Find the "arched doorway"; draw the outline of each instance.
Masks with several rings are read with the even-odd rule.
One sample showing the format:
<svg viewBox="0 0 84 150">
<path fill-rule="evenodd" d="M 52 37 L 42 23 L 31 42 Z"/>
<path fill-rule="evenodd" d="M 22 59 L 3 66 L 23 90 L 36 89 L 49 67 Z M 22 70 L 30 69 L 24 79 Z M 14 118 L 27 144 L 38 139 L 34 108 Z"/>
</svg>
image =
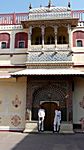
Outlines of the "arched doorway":
<svg viewBox="0 0 84 150">
<path fill-rule="evenodd" d="M 70 93 L 70 88 L 68 88 L 72 85 L 69 86 L 68 82 L 64 80 L 60 80 L 60 81 L 58 80 L 57 82 L 57 80 L 53 82 L 49 82 L 49 85 L 46 81 L 46 84 L 42 86 L 40 83 L 40 86 L 35 86 L 35 89 L 33 90 L 32 107 L 32 118 L 30 119 L 34 120 L 38 120 L 38 113 L 39 105 L 42 104 L 47 113 L 46 115 L 45 124 L 45 130 L 52 130 L 53 126 L 53 121 L 52 121 L 54 118 L 53 119 L 55 107 L 57 102 L 58 102 L 62 113 L 62 121 L 65 122 L 71 121 L 72 113 L 72 107 L 70 101 L 71 103 L 70 97 L 68 95 L 69 91 Z M 47 116 L 51 115 L 50 116 L 52 115 L 52 118 L 51 116 L 49 121 L 49 118 Z M 47 125 L 48 124 L 50 125 Z"/>
<path fill-rule="evenodd" d="M 45 117 L 44 126 L 44 130 L 49 130 L 47 131 L 53 130 L 53 123 L 55 111 L 56 108 L 57 110 L 58 104 L 55 102 L 44 102 L 40 105 L 45 109 Z"/>
</svg>

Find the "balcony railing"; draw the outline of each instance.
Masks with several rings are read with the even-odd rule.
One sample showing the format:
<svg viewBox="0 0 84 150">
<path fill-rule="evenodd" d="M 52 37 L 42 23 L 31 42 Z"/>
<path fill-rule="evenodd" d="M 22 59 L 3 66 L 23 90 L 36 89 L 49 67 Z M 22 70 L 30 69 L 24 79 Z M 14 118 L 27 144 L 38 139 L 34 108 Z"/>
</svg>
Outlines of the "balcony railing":
<svg viewBox="0 0 84 150">
<path fill-rule="evenodd" d="M 58 19 L 65 18 L 71 18 L 72 16 L 71 12 L 70 11 L 68 12 L 53 12 L 55 13 L 51 12 L 43 13 L 44 12 L 37 14 L 39 13 L 30 13 L 29 16 L 29 20 L 38 20 L 42 19 L 40 20 L 49 19 L 56 19 L 60 18 Z"/>
<path fill-rule="evenodd" d="M 14 25 L 21 24 L 21 21 L 27 21 L 28 19 L 28 13 L 14 13 L 10 14 L 0 14 L 0 25 L 13 25 L 16 24 Z"/>
<path fill-rule="evenodd" d="M 11 13 L 9 14 L 0 14 L 0 25 L 14 25 L 15 24 L 16 25 L 21 24 L 21 21 L 28 21 L 29 19 L 29 13 Z M 79 22 L 83 22 L 84 20 L 84 10 L 73 10 L 75 11 L 71 11 L 71 14 L 72 18 L 79 18 Z M 53 19 L 56 19 L 56 15 L 55 13 L 55 18 Z M 62 15 L 67 16 L 65 14 Z M 47 18 L 48 20 L 48 16 L 47 14 Z M 38 16 L 39 18 L 39 13 Z M 58 16 L 59 18 L 59 15 Z"/>
</svg>

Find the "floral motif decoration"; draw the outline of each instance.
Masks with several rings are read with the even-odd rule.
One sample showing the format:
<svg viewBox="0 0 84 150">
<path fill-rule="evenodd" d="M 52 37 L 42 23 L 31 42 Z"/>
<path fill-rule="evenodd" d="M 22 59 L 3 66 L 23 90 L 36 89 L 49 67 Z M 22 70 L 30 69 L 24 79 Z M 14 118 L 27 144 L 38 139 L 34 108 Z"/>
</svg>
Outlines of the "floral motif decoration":
<svg viewBox="0 0 84 150">
<path fill-rule="evenodd" d="M 13 106 L 17 108 L 21 105 L 21 101 L 19 99 L 18 95 L 16 95 L 15 100 L 12 101 Z"/>
<path fill-rule="evenodd" d="M 15 126 L 19 126 L 17 125 L 21 124 L 21 118 L 17 115 L 16 115 L 12 117 L 11 120 L 11 124 Z"/>
<path fill-rule="evenodd" d="M 84 110 L 84 95 L 83 98 L 81 102 L 79 102 L 81 108 L 82 107 Z"/>
</svg>

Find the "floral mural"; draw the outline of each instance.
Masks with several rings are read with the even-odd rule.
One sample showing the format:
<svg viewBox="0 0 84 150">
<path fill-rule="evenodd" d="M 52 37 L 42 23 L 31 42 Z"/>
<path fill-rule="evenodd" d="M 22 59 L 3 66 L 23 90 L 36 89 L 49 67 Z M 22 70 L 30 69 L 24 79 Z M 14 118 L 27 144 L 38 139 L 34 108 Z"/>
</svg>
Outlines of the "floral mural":
<svg viewBox="0 0 84 150">
<path fill-rule="evenodd" d="M 21 105 L 21 101 L 19 99 L 18 95 L 16 95 L 15 100 L 12 101 L 13 106 L 16 108 L 17 108 Z"/>
<path fill-rule="evenodd" d="M 19 126 L 17 125 L 21 124 L 21 118 L 17 115 L 16 115 L 12 117 L 11 120 L 11 124 L 15 126 Z"/>
</svg>

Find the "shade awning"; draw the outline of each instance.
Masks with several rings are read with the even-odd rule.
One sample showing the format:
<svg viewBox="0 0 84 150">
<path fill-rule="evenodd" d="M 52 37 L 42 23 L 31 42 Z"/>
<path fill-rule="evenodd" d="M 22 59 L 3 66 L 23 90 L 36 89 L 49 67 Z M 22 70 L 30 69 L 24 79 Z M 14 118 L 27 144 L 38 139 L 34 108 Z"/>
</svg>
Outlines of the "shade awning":
<svg viewBox="0 0 84 150">
<path fill-rule="evenodd" d="M 26 69 L 19 71 L 18 71 L 10 74 L 13 75 L 84 75 L 84 71 L 82 71 L 74 69 Z"/>
<path fill-rule="evenodd" d="M 0 71 L 0 78 L 4 79 L 5 78 L 10 78 L 11 76 L 9 72 L 7 71 Z"/>
</svg>

